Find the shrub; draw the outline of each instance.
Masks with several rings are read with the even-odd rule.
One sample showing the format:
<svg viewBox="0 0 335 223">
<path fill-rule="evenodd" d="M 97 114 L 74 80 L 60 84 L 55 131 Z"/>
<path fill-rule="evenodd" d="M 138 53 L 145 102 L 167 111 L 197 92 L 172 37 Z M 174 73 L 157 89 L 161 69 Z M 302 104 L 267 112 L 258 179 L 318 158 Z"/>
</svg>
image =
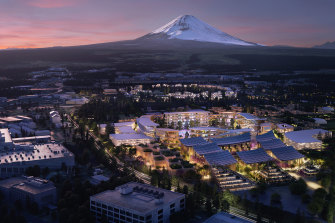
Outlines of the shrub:
<svg viewBox="0 0 335 223">
<path fill-rule="evenodd" d="M 305 181 L 301 178 L 300 179 L 290 184 L 290 190 L 292 194 L 301 195 L 305 193 L 307 189 L 307 185 Z"/>
<path fill-rule="evenodd" d="M 172 152 L 168 150 L 166 151 L 162 151 L 162 154 L 167 157 L 170 157 L 174 155 L 173 152 Z"/>
<path fill-rule="evenodd" d="M 193 168 L 193 164 L 191 164 L 187 161 L 182 160 L 181 162 L 183 167 L 186 168 Z"/>
<path fill-rule="evenodd" d="M 170 168 L 173 169 L 180 169 L 183 167 L 179 164 L 170 164 Z"/>
<path fill-rule="evenodd" d="M 163 156 L 159 156 L 154 158 L 157 162 L 158 161 L 164 160 L 164 157 Z"/>
<path fill-rule="evenodd" d="M 301 198 L 303 203 L 308 204 L 310 202 L 311 198 L 312 197 L 308 194 L 306 193 L 302 195 Z"/>
<path fill-rule="evenodd" d="M 172 158 L 174 159 L 169 159 L 170 164 L 171 163 L 180 161 L 179 160 L 178 158 Z"/>
</svg>

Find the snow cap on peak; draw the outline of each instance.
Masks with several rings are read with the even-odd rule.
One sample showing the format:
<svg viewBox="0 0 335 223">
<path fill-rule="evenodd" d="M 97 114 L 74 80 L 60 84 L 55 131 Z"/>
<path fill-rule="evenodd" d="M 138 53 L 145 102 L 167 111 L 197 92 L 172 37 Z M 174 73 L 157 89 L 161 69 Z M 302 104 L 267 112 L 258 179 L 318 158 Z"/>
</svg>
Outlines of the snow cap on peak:
<svg viewBox="0 0 335 223">
<path fill-rule="evenodd" d="M 155 30 L 147 35 L 147 38 L 151 38 L 149 37 L 152 36 L 157 39 L 157 36 L 164 36 L 164 38 L 171 39 L 192 40 L 196 41 L 220 43 L 230 45 L 236 45 L 253 46 L 257 45 L 257 44 L 244 41 L 221 31 L 211 26 L 192 15 L 185 15 L 181 15 L 171 21 L 165 25 Z"/>
</svg>

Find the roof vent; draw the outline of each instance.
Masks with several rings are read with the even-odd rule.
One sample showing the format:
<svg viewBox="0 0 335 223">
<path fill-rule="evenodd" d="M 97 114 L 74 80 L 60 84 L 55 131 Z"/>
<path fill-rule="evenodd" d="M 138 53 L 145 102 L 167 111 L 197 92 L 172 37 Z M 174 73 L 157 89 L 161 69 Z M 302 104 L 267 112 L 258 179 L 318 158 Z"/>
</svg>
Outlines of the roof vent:
<svg viewBox="0 0 335 223">
<path fill-rule="evenodd" d="M 120 188 L 120 193 L 123 195 L 127 195 L 133 192 L 133 189 L 131 187 L 125 186 Z"/>
</svg>

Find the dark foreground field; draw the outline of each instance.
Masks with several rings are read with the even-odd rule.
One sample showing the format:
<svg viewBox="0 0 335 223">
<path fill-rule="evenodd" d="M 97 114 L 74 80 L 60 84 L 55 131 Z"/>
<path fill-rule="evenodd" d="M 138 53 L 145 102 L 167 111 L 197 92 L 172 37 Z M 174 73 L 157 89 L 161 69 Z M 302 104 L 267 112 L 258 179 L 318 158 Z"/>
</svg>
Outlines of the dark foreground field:
<svg viewBox="0 0 335 223">
<path fill-rule="evenodd" d="M 230 47 L 219 44 L 184 41 L 169 40 L 157 42 L 153 41 L 138 41 L 128 41 L 91 45 L 87 46 L 67 47 L 23 50 L 0 51 L 0 69 L 21 68 L 34 68 L 54 66 L 96 67 L 112 67 L 119 71 L 140 72 L 188 72 L 221 73 L 227 71 L 233 72 L 263 70 L 274 70 L 281 71 L 304 70 L 335 69 L 335 50 L 281 47 Z"/>
</svg>

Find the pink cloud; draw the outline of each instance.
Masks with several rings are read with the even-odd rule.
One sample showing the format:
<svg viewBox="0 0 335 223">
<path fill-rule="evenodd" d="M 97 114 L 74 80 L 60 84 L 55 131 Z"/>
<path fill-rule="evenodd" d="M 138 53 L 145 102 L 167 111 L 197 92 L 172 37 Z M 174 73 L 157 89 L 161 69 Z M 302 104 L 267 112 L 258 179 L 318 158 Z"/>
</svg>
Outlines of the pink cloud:
<svg viewBox="0 0 335 223">
<path fill-rule="evenodd" d="M 58 8 L 67 7 L 75 5 L 81 1 L 79 0 L 28 0 L 27 4 L 34 7 L 43 8 Z"/>
</svg>

